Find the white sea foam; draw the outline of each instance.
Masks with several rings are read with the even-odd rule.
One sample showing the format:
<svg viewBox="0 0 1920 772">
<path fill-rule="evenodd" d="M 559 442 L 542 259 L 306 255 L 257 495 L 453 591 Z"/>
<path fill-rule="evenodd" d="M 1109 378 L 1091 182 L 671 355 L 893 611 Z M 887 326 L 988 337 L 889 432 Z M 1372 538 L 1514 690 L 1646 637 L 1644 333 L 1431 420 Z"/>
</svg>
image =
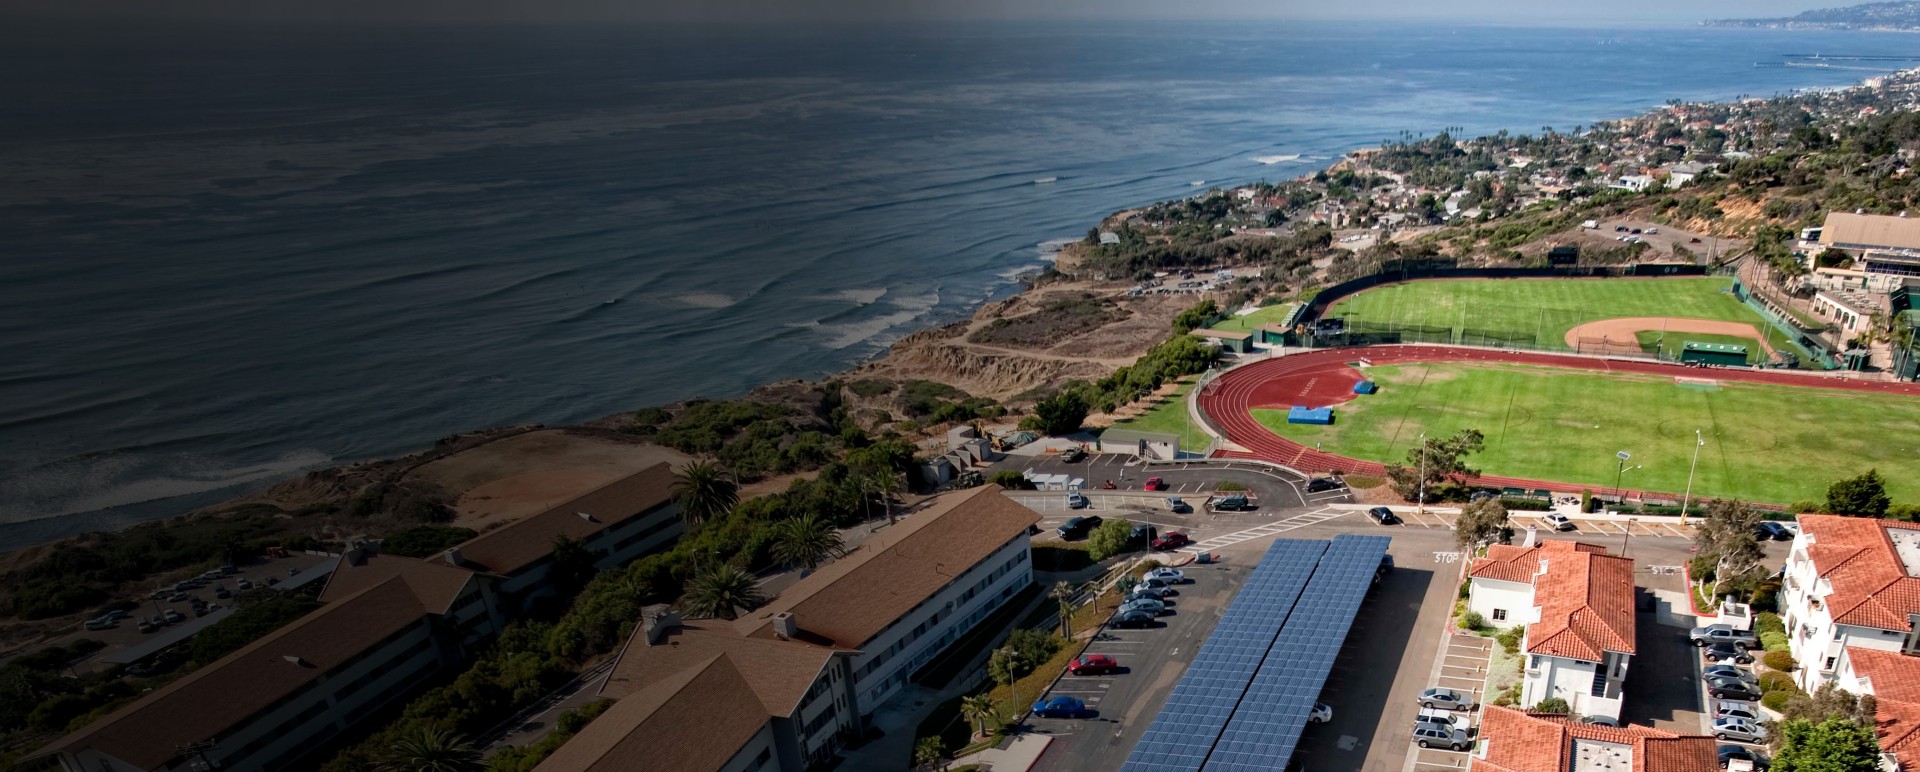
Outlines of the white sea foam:
<svg viewBox="0 0 1920 772">
<path fill-rule="evenodd" d="M 7 486 L 6 495 L 0 497 L 0 522 L 12 523 L 63 516 L 213 491 L 249 483 L 281 479 L 330 463 L 333 457 L 316 449 L 300 449 L 262 463 L 227 467 L 213 462 L 167 458 L 168 470 L 149 469 L 156 459 L 134 454 L 102 457 L 51 467 L 16 485 Z"/>
<path fill-rule="evenodd" d="M 1264 165 L 1271 165 L 1277 163 L 1299 161 L 1303 157 L 1299 154 L 1287 154 L 1283 155 L 1274 155 L 1255 157 L 1251 160 Z"/>
<path fill-rule="evenodd" d="M 819 299 L 840 302 L 848 302 L 860 305 L 868 305 L 877 301 L 888 293 L 887 288 L 852 288 L 822 296 Z"/>
</svg>

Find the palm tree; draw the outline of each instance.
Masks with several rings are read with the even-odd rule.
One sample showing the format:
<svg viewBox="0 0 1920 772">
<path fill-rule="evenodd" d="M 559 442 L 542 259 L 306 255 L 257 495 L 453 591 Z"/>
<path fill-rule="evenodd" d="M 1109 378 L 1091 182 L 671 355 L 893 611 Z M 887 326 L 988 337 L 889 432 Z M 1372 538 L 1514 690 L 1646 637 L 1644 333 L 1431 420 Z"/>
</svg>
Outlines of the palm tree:
<svg viewBox="0 0 1920 772">
<path fill-rule="evenodd" d="M 675 475 L 676 479 L 672 486 L 672 495 L 689 530 L 718 517 L 738 503 L 738 489 L 727 472 L 715 463 L 703 460 L 689 463 Z"/>
<path fill-rule="evenodd" d="M 897 521 L 891 506 L 893 496 L 899 489 L 899 480 L 896 474 L 890 468 L 870 475 L 867 479 L 868 488 L 877 495 L 885 510 L 889 525 L 894 525 Z"/>
<path fill-rule="evenodd" d="M 963 698 L 960 708 L 961 716 L 975 727 L 975 737 L 986 735 L 989 731 L 988 726 L 991 723 L 998 723 L 1002 720 L 997 706 L 989 694 L 980 694 Z"/>
<path fill-rule="evenodd" d="M 922 738 L 916 743 L 914 751 L 914 762 L 917 769 L 933 769 L 941 762 L 945 754 L 944 740 L 936 736 Z"/>
<path fill-rule="evenodd" d="M 766 601 L 756 576 L 723 563 L 703 571 L 693 579 L 680 603 L 692 616 L 715 617 L 731 620 L 737 618 L 740 609 L 752 610 Z"/>
<path fill-rule="evenodd" d="M 841 557 L 846 554 L 842 538 L 832 523 L 823 519 L 815 512 L 799 518 L 790 519 L 777 524 L 772 552 L 775 559 L 789 565 L 803 567 L 809 574 L 827 559 Z"/>
<path fill-rule="evenodd" d="M 1073 601 L 1074 591 L 1069 582 L 1063 580 L 1058 582 L 1050 594 L 1057 601 L 1063 636 L 1070 640 L 1072 636 L 1071 627 L 1071 618 L 1074 607 Z"/>
<path fill-rule="evenodd" d="M 448 729 L 431 727 L 396 740 L 378 757 L 375 768 L 381 772 L 476 772 L 485 769 L 481 752 L 460 736 Z"/>
</svg>

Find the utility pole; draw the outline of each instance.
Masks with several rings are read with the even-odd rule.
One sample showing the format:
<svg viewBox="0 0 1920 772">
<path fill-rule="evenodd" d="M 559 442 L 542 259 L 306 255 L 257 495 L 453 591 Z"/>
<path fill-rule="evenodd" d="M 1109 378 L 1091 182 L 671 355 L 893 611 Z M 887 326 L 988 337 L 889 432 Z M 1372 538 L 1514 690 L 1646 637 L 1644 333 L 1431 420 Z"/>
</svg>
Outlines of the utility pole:
<svg viewBox="0 0 1920 772">
<path fill-rule="evenodd" d="M 1630 542 L 1632 526 L 1637 522 L 1637 518 L 1629 518 L 1627 522 L 1626 532 L 1623 536 L 1623 543 L 1621 556 L 1625 558 L 1628 554 L 1628 549 Z"/>
<path fill-rule="evenodd" d="M 1680 516 L 1682 525 L 1686 522 L 1687 511 L 1690 503 L 1690 495 L 1699 456 L 1700 448 L 1704 446 L 1704 440 L 1699 429 L 1696 429 L 1696 446 L 1690 467 L 1689 476 Z"/>
</svg>

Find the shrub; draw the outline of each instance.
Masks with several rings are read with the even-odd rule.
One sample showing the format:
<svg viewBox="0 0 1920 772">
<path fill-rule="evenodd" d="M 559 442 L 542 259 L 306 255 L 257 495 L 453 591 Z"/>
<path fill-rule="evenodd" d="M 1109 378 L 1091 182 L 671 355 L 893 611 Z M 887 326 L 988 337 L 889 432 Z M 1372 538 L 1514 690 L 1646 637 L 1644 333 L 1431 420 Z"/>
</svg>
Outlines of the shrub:
<svg viewBox="0 0 1920 772">
<path fill-rule="evenodd" d="M 1816 513 L 1820 511 L 1821 507 L 1820 503 L 1812 501 L 1799 501 L 1789 505 L 1789 510 L 1795 514 Z"/>
<path fill-rule="evenodd" d="M 1760 701 L 1763 706 L 1776 712 L 1782 712 L 1793 696 L 1792 692 L 1782 691 L 1777 691 L 1763 694 Z"/>
<path fill-rule="evenodd" d="M 1521 693 L 1521 687 L 1518 683 L 1501 692 L 1494 700 L 1492 704 L 1500 706 L 1510 707 L 1517 704 Z"/>
<path fill-rule="evenodd" d="M 1790 652 L 1777 650 L 1769 650 L 1762 656 L 1762 662 L 1766 667 L 1776 671 L 1785 672 L 1791 671 L 1796 664 Z"/>
<path fill-rule="evenodd" d="M 1220 482 L 1216 487 L 1216 491 L 1247 491 L 1246 485 L 1232 481 Z"/>
<path fill-rule="evenodd" d="M 1569 713 L 1571 708 L 1564 699 L 1556 697 L 1550 697 L 1541 701 L 1532 708 L 1533 712 L 1564 715 Z"/>
<path fill-rule="evenodd" d="M 1763 650 L 1770 653 L 1786 652 L 1790 649 L 1787 635 L 1783 632 L 1768 631 L 1759 635 Z"/>
<path fill-rule="evenodd" d="M 1036 490 L 1035 484 L 1019 472 L 1011 470 L 1003 470 L 994 473 L 988 481 L 1008 490 Z"/>
<path fill-rule="evenodd" d="M 1129 550 L 1133 523 L 1120 519 L 1106 520 L 1090 534 L 1088 540 L 1088 555 L 1091 560 L 1099 561 Z"/>
<path fill-rule="evenodd" d="M 1469 610 L 1460 617 L 1459 623 L 1459 627 L 1464 630 L 1478 630 L 1486 625 L 1484 618 L 1479 612 Z"/>
<path fill-rule="evenodd" d="M 1767 632 L 1774 632 L 1785 633 L 1784 622 L 1778 614 L 1769 612 L 1757 615 L 1754 627 L 1756 634 L 1763 634 Z"/>
<path fill-rule="evenodd" d="M 1539 499 L 1516 497 L 1502 497 L 1500 500 L 1504 507 L 1511 511 L 1549 511 L 1553 508 L 1550 503 Z"/>
<path fill-rule="evenodd" d="M 1581 494 L 1580 511 L 1584 513 L 1589 513 L 1593 511 L 1593 502 L 1591 490 L 1583 490 Z"/>
<path fill-rule="evenodd" d="M 1470 581 L 1462 581 L 1459 586 L 1457 597 L 1458 600 L 1465 600 L 1469 598 L 1471 593 L 1471 586 Z"/>
<path fill-rule="evenodd" d="M 1495 637 L 1508 655 L 1516 655 L 1525 633 L 1525 626 L 1515 626 L 1500 631 Z"/>
<path fill-rule="evenodd" d="M 1791 693 L 1799 691 L 1791 676 L 1783 672 L 1764 672 L 1759 675 L 1757 679 L 1763 693 L 1774 692 L 1782 692 Z"/>
<path fill-rule="evenodd" d="M 1348 475 L 1344 477 L 1344 481 L 1349 488 L 1356 489 L 1366 489 L 1378 487 L 1385 484 L 1385 480 L 1380 477 L 1365 475 Z"/>
</svg>

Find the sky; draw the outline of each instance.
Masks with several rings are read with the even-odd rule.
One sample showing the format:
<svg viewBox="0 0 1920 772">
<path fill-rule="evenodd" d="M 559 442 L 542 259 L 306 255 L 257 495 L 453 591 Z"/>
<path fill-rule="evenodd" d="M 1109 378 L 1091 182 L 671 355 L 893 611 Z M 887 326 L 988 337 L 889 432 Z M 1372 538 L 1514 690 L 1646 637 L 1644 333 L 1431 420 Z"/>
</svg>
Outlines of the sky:
<svg viewBox="0 0 1920 772">
<path fill-rule="evenodd" d="M 572 21 L 576 20 L 710 22 L 1011 20 L 1028 19 L 1441 19 L 1482 22 L 1611 24 L 1688 23 L 1710 18 L 1787 16 L 1813 8 L 1847 4 L 1842 0 L 1520 0 L 1341 0 L 1332 3 L 1325 0 L 8 0 L 3 5 L 14 13 L 97 19 L 131 18 L 490 22 L 495 21 Z"/>
</svg>

